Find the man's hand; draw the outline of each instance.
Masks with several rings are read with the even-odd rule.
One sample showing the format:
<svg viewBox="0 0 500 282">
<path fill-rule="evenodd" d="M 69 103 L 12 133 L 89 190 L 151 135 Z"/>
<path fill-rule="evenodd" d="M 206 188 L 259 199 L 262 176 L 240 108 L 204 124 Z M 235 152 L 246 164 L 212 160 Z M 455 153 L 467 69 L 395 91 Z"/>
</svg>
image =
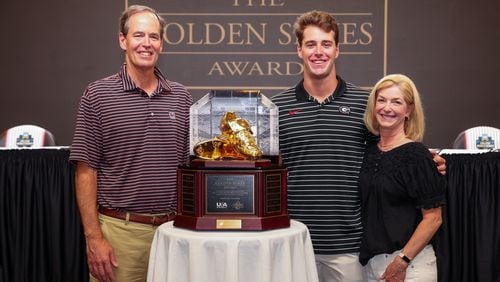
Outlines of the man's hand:
<svg viewBox="0 0 500 282">
<path fill-rule="evenodd" d="M 89 271 L 93 277 L 101 281 L 107 282 L 114 281 L 113 267 L 119 267 L 111 245 L 103 237 L 98 217 L 97 206 L 97 172 L 86 163 L 78 161 L 75 174 L 76 196 L 86 240 L 86 249 Z"/>
<path fill-rule="evenodd" d="M 438 155 L 436 151 L 432 150 L 430 150 L 433 156 L 433 159 L 436 164 L 437 164 L 437 168 L 440 174 L 444 175 L 446 174 L 446 160 L 439 155 Z"/>
<path fill-rule="evenodd" d="M 113 267 L 118 267 L 118 263 L 114 254 L 113 250 L 111 246 L 105 239 L 101 238 L 87 238 L 86 242 L 87 246 L 86 250 L 89 269 L 92 276 L 100 281 L 109 282 L 114 282 Z"/>
</svg>

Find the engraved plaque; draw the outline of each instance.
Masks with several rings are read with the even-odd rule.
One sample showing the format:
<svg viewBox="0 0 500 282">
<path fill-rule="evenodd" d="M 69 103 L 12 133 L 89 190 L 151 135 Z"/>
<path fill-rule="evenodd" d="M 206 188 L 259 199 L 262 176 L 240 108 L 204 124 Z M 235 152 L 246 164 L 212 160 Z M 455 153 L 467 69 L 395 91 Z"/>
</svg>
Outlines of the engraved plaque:
<svg viewBox="0 0 500 282">
<path fill-rule="evenodd" d="M 281 174 L 271 174 L 266 176 L 266 212 L 270 213 L 277 212 L 281 212 L 282 199 L 281 190 Z"/>
<path fill-rule="evenodd" d="M 185 173 L 187 174 L 182 174 L 182 180 L 181 184 L 183 188 L 182 191 L 182 203 L 179 203 L 183 206 L 183 211 L 186 213 L 194 214 L 195 212 L 196 195 L 195 192 L 196 187 L 195 184 L 195 178 L 193 174 L 191 174 Z"/>
<path fill-rule="evenodd" d="M 227 214 L 254 214 L 254 175 L 220 174 L 208 174 L 206 177 L 206 214 L 216 214 L 220 213 Z"/>
<path fill-rule="evenodd" d="M 230 220 L 218 219 L 216 222 L 216 228 L 219 229 L 241 229 L 242 227 L 242 220 Z"/>
</svg>

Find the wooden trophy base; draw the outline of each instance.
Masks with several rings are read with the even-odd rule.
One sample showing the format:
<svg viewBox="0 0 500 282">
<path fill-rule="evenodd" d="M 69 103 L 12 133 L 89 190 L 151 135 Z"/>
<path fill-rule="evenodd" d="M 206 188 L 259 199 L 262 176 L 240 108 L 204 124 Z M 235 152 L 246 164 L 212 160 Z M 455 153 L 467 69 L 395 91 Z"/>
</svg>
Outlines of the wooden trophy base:
<svg viewBox="0 0 500 282">
<path fill-rule="evenodd" d="M 266 230 L 290 227 L 290 221 L 288 217 L 286 197 L 287 179 L 286 168 L 276 165 L 272 165 L 269 160 L 247 161 L 224 161 L 192 160 L 190 164 L 179 166 L 177 171 L 178 183 L 178 198 L 177 215 L 174 221 L 174 226 L 197 230 Z"/>
</svg>

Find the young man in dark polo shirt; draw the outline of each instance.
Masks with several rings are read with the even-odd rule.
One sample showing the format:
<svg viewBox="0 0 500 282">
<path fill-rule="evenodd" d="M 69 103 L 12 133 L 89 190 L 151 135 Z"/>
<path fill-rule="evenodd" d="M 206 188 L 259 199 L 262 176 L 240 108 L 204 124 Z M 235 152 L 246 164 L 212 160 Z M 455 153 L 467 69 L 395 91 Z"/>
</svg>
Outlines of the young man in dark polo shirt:
<svg viewBox="0 0 500 282">
<path fill-rule="evenodd" d="M 297 20 L 294 27 L 298 42 L 297 51 L 299 57 L 303 60 L 304 70 L 303 79 L 294 87 L 274 96 L 272 100 L 279 108 L 279 133 L 280 149 L 284 165 L 288 167 L 288 210 L 291 217 L 308 225 L 314 247 L 320 281 L 363 281 L 363 271 L 358 256 L 362 232 L 358 177 L 364 155 L 366 142 L 378 139 L 369 133 L 364 125 L 363 118 L 369 93 L 345 81 L 336 74 L 335 60 L 339 55 L 338 37 L 339 31 L 336 21 L 331 15 L 325 12 L 312 11 L 301 15 Z M 444 161 L 441 157 L 442 162 L 441 171 L 445 170 Z"/>
<path fill-rule="evenodd" d="M 81 98 L 70 158 L 76 165 L 76 193 L 86 239 L 88 264 L 91 278 L 106 281 L 145 281 L 151 242 L 157 226 L 174 218 L 176 207 L 176 166 L 187 161 L 189 156 L 189 109 L 192 103 L 192 98 L 183 85 L 166 79 L 156 64 L 163 45 L 163 34 L 165 22 L 153 9 L 143 6 L 131 6 L 121 15 L 119 41 L 125 55 L 125 62 L 118 73 L 90 84 Z"/>
</svg>

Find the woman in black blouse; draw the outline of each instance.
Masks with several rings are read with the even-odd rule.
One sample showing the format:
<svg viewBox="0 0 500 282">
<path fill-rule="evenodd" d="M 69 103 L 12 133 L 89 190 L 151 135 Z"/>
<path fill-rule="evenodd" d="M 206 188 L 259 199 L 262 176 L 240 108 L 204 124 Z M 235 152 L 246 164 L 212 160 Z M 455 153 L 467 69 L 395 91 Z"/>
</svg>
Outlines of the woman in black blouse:
<svg viewBox="0 0 500 282">
<path fill-rule="evenodd" d="M 377 143 L 368 145 L 360 175 L 360 188 L 362 204 L 362 216 L 364 229 L 360 253 L 360 261 L 364 266 L 369 281 L 437 281 L 437 270 L 435 252 L 429 243 L 441 224 L 441 207 L 444 203 L 446 185 L 444 177 L 437 170 L 431 154 L 421 142 L 424 131 L 424 116 L 419 94 L 413 82 L 404 75 L 396 74 L 384 77 L 375 86 L 370 95 L 365 116 L 365 123 L 370 132 L 381 137 Z"/>
</svg>

